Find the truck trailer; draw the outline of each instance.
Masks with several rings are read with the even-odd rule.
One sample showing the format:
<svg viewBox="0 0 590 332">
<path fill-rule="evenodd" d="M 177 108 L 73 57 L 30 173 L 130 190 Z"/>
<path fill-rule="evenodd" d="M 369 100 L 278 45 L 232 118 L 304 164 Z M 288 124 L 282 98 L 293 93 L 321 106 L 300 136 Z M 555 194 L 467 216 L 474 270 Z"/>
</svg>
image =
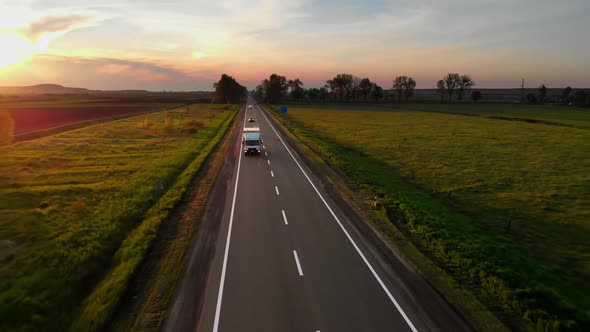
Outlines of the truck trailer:
<svg viewBox="0 0 590 332">
<path fill-rule="evenodd" d="M 243 134 L 242 141 L 243 150 L 245 155 L 252 154 L 260 154 L 261 150 L 262 140 L 262 136 L 260 132 L 260 127 L 250 127 L 248 128 L 244 128 Z"/>
</svg>

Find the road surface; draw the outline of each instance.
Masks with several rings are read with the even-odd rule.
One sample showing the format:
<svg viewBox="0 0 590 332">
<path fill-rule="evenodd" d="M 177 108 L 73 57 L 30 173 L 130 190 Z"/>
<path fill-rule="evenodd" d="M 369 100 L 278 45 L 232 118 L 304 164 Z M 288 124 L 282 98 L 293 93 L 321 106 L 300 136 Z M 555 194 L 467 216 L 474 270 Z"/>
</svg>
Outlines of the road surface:
<svg viewBox="0 0 590 332">
<path fill-rule="evenodd" d="M 164 327 L 164 331 L 323 331 L 463 331 L 471 329 L 464 321 L 413 269 L 402 262 L 383 258 L 371 243 L 360 234 L 351 219 L 360 217 L 348 214 L 332 200 L 300 158 L 263 111 L 250 100 L 254 107 L 245 111 L 242 125 L 259 126 L 263 135 L 263 148 L 260 156 L 244 156 L 240 151 L 240 133 L 233 136 L 234 146 L 213 192 L 176 293 Z M 254 124 L 244 121 L 250 117 L 255 118 Z"/>
</svg>

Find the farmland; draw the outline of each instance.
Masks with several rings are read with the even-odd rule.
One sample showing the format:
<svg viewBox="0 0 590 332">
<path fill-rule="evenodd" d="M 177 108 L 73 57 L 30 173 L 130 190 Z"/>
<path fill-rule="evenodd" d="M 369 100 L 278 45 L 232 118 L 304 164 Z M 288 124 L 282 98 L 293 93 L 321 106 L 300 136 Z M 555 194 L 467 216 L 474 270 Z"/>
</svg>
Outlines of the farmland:
<svg viewBox="0 0 590 332">
<path fill-rule="evenodd" d="M 590 128 L 590 112 L 586 109 L 574 107 L 565 107 L 557 105 L 549 105 L 545 106 L 539 105 L 526 105 L 512 104 L 506 105 L 461 103 L 463 104 L 422 104 L 400 105 L 394 107 L 408 110 L 417 110 L 431 112 L 438 112 L 452 114 L 458 114 L 510 120 L 517 120 L 546 121 L 553 125 L 558 125 L 579 127 Z"/>
<path fill-rule="evenodd" d="M 172 110 L 141 115 L 0 148 L 0 308 L 0 330 L 60 330 L 74 322 L 74 329 L 85 330 L 97 329 L 110 316 L 130 277 L 146 253 L 162 219 L 169 213 L 182 196 L 185 187 L 220 138 L 235 114 L 235 106 L 190 105 Z M 153 189 L 156 180 L 160 180 L 166 190 L 156 205 L 157 196 Z"/>
<path fill-rule="evenodd" d="M 0 108 L 8 111 L 11 115 L 15 122 L 15 133 L 16 135 L 78 122 L 123 115 L 142 113 L 182 104 L 182 102 L 169 100 L 165 102 L 155 102 L 147 100 L 137 101 L 121 98 L 116 99 L 110 98 L 96 99 L 89 99 L 89 97 L 79 97 L 75 98 L 66 98 L 47 100 L 37 100 L 11 101 L 0 102 Z"/>
<path fill-rule="evenodd" d="M 513 328 L 558 327 L 565 329 L 582 329 L 590 324 L 590 289 L 586 281 L 590 278 L 590 180 L 590 162 L 585 151 L 590 151 L 590 131 L 586 128 L 590 118 L 584 111 L 546 106 L 536 106 L 523 109 L 510 105 L 411 105 L 423 109 L 410 110 L 400 106 L 395 109 L 342 107 L 320 108 L 306 107 L 290 108 L 288 115 L 277 115 L 298 138 L 347 178 L 354 190 L 368 198 L 377 195 L 388 214 L 421 250 L 506 319 Z M 551 121 L 557 125 L 498 120 L 490 117 L 498 115 L 507 118 L 524 118 Z M 573 124 L 575 128 L 559 126 Z"/>
</svg>

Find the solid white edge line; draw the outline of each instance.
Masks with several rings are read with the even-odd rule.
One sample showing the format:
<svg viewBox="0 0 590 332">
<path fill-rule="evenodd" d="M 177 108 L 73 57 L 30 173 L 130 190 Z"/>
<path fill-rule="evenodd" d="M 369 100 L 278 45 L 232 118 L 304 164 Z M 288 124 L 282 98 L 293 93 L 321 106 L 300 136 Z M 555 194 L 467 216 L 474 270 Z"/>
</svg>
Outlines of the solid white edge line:
<svg viewBox="0 0 590 332">
<path fill-rule="evenodd" d="M 271 173 L 271 177 L 274 177 L 274 174 L 272 170 L 269 172 Z"/>
<path fill-rule="evenodd" d="M 384 283 L 360 249 L 331 208 L 326 201 L 292 153 L 276 130 L 260 107 L 261 106 L 257 106 L 259 110 L 271 128 L 275 133 L 285 148 L 297 165 L 313 188 L 338 224 L 355 249 L 367 266 L 384 291 L 413 332 L 417 332 L 418 331 L 393 296 Z"/>
<path fill-rule="evenodd" d="M 275 186 L 275 190 L 277 195 L 280 195 L 279 192 L 278 188 L 279 187 Z"/>
<path fill-rule="evenodd" d="M 296 263 L 299 275 L 302 276 L 304 275 L 301 267 L 297 253 L 294 249 L 293 252 L 293 253 Z"/>
<path fill-rule="evenodd" d="M 217 332 L 219 327 L 220 312 L 221 308 L 227 265 L 228 256 L 230 244 L 233 222 L 237 193 L 240 171 L 242 153 L 240 150 L 238 161 L 238 166 L 237 171 L 231 210 L 228 230 L 224 256 L 221 275 L 216 307 L 214 323 L 213 332 Z M 245 126 L 245 123 L 247 112 L 246 110 L 244 120 L 244 124 L 242 128 Z"/>
<path fill-rule="evenodd" d="M 288 221 L 284 210 L 282 210 L 282 214 L 284 221 L 285 225 L 288 225 Z"/>
</svg>

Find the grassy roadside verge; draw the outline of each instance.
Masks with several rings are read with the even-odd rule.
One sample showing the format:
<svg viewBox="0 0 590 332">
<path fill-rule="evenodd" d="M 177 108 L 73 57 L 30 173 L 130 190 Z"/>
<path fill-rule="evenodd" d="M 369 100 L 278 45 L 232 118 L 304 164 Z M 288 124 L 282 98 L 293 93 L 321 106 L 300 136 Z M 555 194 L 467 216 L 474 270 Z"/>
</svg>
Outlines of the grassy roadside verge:
<svg viewBox="0 0 590 332">
<path fill-rule="evenodd" d="M 359 188 L 352 181 L 338 166 L 341 161 L 335 160 L 332 152 L 340 147 L 326 140 L 312 140 L 303 127 L 284 117 L 277 114 L 276 109 L 267 106 L 268 113 L 279 126 L 289 139 L 297 143 L 298 150 L 315 163 L 327 174 L 329 181 L 350 200 L 363 210 L 362 212 L 385 237 L 394 244 L 397 249 L 423 274 L 426 280 L 434 286 L 463 316 L 476 331 L 508 331 L 507 327 L 471 293 L 467 291 L 454 279 L 421 252 L 396 225 L 396 223 L 389 219 L 387 211 L 383 206 L 377 210 L 371 209 L 369 198 L 374 196 L 374 191 L 367 187 Z M 347 153 L 353 158 L 360 158 L 360 156 Z M 354 164 L 355 160 L 346 160 L 350 164 Z M 386 246 L 390 247 L 386 242 Z"/>
<path fill-rule="evenodd" d="M 148 258 L 142 265 L 132 283 L 132 288 L 126 296 L 126 301 L 115 318 L 109 325 L 108 331 L 159 331 L 167 317 L 167 313 L 174 295 L 179 278 L 186 265 L 185 259 L 187 252 L 192 246 L 194 234 L 201 227 L 200 222 L 205 210 L 209 195 L 219 175 L 227 153 L 231 146 L 235 131 L 240 127 L 236 125 L 240 120 L 237 114 L 231 123 L 223 128 L 225 135 L 212 152 L 194 178 L 181 204 L 176 208 L 174 213 L 160 228 L 158 237 Z"/>
<path fill-rule="evenodd" d="M 217 106 L 209 104 L 195 104 L 163 112 L 157 112 L 104 123 L 26 142 L 0 147 L 0 331 L 61 331 L 70 326 L 82 304 L 113 265 L 113 257 L 132 230 L 136 229 L 154 203 L 154 184 L 158 178 L 168 190 L 178 177 L 217 133 L 221 125 L 234 110 L 234 106 Z"/>
<path fill-rule="evenodd" d="M 199 171 L 207 158 L 225 134 L 237 112 L 231 112 L 227 117 L 216 134 L 178 177 L 172 186 L 160 200 L 159 206 L 161 211 L 158 211 L 158 205 L 154 205 L 148 210 L 139 226 L 132 231 L 122 244 L 113 257 L 111 269 L 90 295 L 86 299 L 70 330 L 75 331 L 97 331 L 102 329 L 107 321 L 111 318 L 117 305 L 128 287 L 128 283 L 141 263 L 145 258 L 158 234 L 158 230 L 162 222 L 168 218 L 184 196 L 192 179 Z"/>
</svg>

